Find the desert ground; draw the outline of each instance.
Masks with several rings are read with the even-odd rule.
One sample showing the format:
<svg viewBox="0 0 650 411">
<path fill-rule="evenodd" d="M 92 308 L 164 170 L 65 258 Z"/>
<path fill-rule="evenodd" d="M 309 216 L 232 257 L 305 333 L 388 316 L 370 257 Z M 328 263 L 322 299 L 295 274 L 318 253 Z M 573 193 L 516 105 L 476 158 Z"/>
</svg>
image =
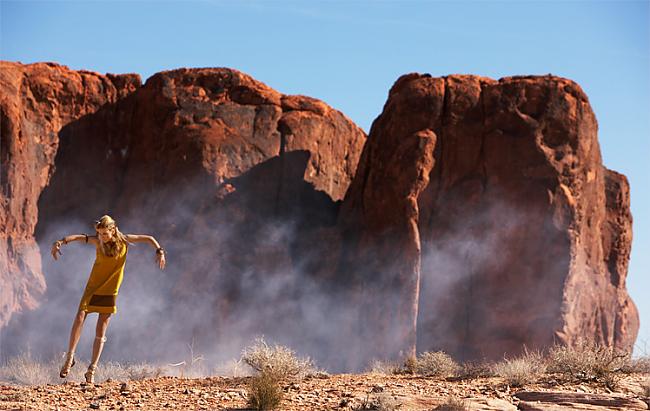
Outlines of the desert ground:
<svg viewBox="0 0 650 411">
<path fill-rule="evenodd" d="M 305 410 L 497 410 L 635 410 L 648 409 L 650 374 L 631 374 L 621 377 L 614 391 L 599 383 L 560 383 L 551 375 L 543 376 L 533 383 L 516 388 L 509 385 L 504 378 L 497 377 L 466 379 L 428 377 L 371 373 L 367 374 L 311 375 L 297 382 L 282 384 L 283 398 L 278 409 L 290 411 Z M 194 410 L 247 410 L 250 377 L 219 377 L 199 378 L 159 377 L 125 381 L 109 380 L 93 385 L 76 382 L 30 386 L 0 385 L 0 410 L 162 410 L 171 409 Z"/>
</svg>

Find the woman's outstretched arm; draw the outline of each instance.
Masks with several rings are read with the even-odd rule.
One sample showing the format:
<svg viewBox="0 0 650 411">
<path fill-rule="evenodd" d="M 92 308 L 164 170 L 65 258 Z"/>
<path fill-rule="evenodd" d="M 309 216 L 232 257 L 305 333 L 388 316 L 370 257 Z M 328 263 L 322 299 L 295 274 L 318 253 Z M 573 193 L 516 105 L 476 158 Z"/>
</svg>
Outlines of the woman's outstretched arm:
<svg viewBox="0 0 650 411">
<path fill-rule="evenodd" d="M 138 242 L 146 242 L 152 245 L 156 250 L 156 260 L 161 270 L 164 269 L 166 263 L 165 256 L 165 251 L 154 237 L 147 235 L 126 234 L 127 241 L 135 243 Z"/>
<path fill-rule="evenodd" d="M 69 243 L 75 241 L 83 241 L 81 242 L 96 244 L 97 240 L 97 236 L 89 236 L 85 234 L 78 234 L 76 235 L 72 235 L 66 236 L 61 239 L 54 242 L 52 246 L 51 252 L 54 259 L 57 260 L 59 255 L 63 255 L 60 250 L 61 246 Z"/>
</svg>

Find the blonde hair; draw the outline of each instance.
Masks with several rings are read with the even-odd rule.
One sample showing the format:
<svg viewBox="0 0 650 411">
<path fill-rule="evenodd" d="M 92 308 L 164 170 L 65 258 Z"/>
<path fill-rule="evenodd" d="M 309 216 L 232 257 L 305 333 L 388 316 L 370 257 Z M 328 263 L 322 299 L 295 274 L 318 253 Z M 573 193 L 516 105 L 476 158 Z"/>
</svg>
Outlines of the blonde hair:
<svg viewBox="0 0 650 411">
<path fill-rule="evenodd" d="M 115 220 L 108 215 L 104 215 L 97 221 L 95 221 L 95 230 L 101 229 L 114 229 L 112 239 L 105 243 L 100 243 L 103 254 L 110 257 L 117 257 L 121 252 L 128 242 L 126 236 L 121 232 L 120 232 Z"/>
</svg>

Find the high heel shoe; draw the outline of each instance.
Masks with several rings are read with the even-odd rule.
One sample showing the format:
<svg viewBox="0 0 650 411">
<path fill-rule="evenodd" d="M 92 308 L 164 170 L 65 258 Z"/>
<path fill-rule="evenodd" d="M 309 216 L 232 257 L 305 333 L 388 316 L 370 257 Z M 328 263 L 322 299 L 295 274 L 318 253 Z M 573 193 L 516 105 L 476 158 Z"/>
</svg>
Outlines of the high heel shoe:
<svg viewBox="0 0 650 411">
<path fill-rule="evenodd" d="M 87 384 L 94 384 L 94 378 L 96 367 L 96 366 L 92 365 L 89 365 L 88 369 L 84 375 Z"/>
<path fill-rule="evenodd" d="M 64 363 L 60 371 L 60 377 L 62 378 L 66 378 L 70 370 L 76 363 L 76 362 L 74 358 L 74 353 L 67 352 L 69 353 L 66 354 L 66 358 Z"/>
</svg>

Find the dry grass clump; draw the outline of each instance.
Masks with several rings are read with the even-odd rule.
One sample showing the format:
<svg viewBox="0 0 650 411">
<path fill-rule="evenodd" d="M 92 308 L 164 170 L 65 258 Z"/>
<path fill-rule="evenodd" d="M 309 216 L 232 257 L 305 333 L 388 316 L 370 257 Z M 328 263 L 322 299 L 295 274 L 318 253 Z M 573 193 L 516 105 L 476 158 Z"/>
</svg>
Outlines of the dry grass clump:
<svg viewBox="0 0 650 411">
<path fill-rule="evenodd" d="M 4 365 L 0 367 L 0 380 L 15 384 L 26 385 L 40 385 L 57 382 L 58 374 L 57 366 L 54 361 L 45 363 L 33 358 L 29 352 L 18 355 L 8 360 Z"/>
<path fill-rule="evenodd" d="M 582 340 L 571 346 L 565 346 L 557 345 L 551 348 L 548 355 L 548 371 L 561 374 L 567 380 L 585 382 L 600 382 L 611 388 L 615 387 L 617 380 L 616 373 L 621 373 L 630 363 L 630 354 L 611 347 L 602 346 Z"/>
<path fill-rule="evenodd" d="M 546 368 L 542 357 L 538 355 L 526 353 L 520 357 L 512 359 L 505 359 L 493 366 L 494 374 L 504 378 L 507 384 L 514 387 L 520 387 L 528 383 L 536 381 L 540 375 L 544 373 Z"/>
<path fill-rule="evenodd" d="M 310 358 L 299 358 L 292 350 L 287 347 L 279 345 L 270 346 L 265 342 L 263 338 L 258 338 L 252 345 L 244 349 L 242 353 L 241 360 L 247 364 L 257 372 L 271 375 L 280 380 L 300 379 L 315 372 L 313 364 Z"/>
<path fill-rule="evenodd" d="M 387 375 L 400 374 L 414 374 L 432 377 L 447 377 L 454 376 L 462 368 L 449 355 L 441 351 L 435 352 L 424 352 L 418 357 L 407 357 L 401 365 L 393 362 L 374 360 L 371 364 L 369 372 L 375 374 Z"/>
<path fill-rule="evenodd" d="M 470 411 L 470 409 L 466 402 L 462 400 L 451 397 L 450 396 L 445 403 L 441 404 L 434 409 L 434 411 Z"/>
<path fill-rule="evenodd" d="M 29 353 L 23 353 L 8 360 L 4 365 L 0 366 L 0 381 L 5 381 L 12 384 L 27 385 L 59 384 L 63 381 L 59 376 L 59 372 L 64 360 L 64 356 L 46 361 L 35 358 Z M 95 381 L 99 383 L 109 380 L 139 380 L 147 378 L 155 378 L 163 375 L 163 368 L 145 363 L 123 365 L 117 362 L 110 361 L 104 362 L 100 361 L 95 374 Z M 76 362 L 65 380 L 72 381 L 85 381 L 83 374 L 87 371 L 88 362 L 77 357 Z"/>
<path fill-rule="evenodd" d="M 370 374 L 387 375 L 392 375 L 402 373 L 403 371 L 402 367 L 399 364 L 389 361 L 373 360 L 369 366 L 368 371 Z"/>
<path fill-rule="evenodd" d="M 257 410 L 275 410 L 280 406 L 283 396 L 283 391 L 276 374 L 262 372 L 251 378 L 248 389 L 248 406 Z"/>
<path fill-rule="evenodd" d="M 99 363 L 95 373 L 95 382 L 103 382 L 110 379 L 111 380 L 120 381 L 129 379 L 129 370 L 117 362 L 108 361 L 110 362 Z M 87 364 L 82 364 L 78 362 L 73 369 L 76 369 L 78 365 L 84 365 L 78 368 L 80 369 L 74 371 L 85 372 L 87 368 Z"/>
<path fill-rule="evenodd" d="M 415 359 L 415 362 L 412 366 L 416 374 L 435 377 L 447 377 L 455 375 L 460 369 L 459 365 L 454 361 L 452 357 L 442 351 L 435 352 L 425 352 Z"/>
<path fill-rule="evenodd" d="M 494 365 L 494 374 L 498 376 L 503 377 L 507 384 L 513 387 L 520 387 L 533 381 L 537 376 L 530 373 L 535 373 L 534 366 L 522 358 L 508 359 L 507 358 L 502 361 Z"/>
</svg>

